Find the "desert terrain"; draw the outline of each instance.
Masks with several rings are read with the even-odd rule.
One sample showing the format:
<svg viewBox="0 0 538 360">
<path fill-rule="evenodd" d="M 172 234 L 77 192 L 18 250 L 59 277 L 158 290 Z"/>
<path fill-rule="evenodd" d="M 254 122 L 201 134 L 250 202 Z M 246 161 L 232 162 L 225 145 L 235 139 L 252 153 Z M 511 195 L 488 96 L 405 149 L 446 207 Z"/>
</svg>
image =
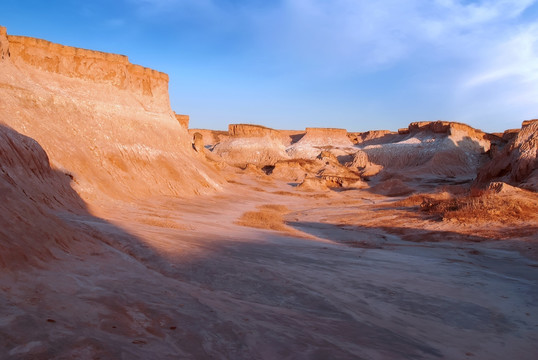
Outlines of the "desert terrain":
<svg viewBox="0 0 538 360">
<path fill-rule="evenodd" d="M 189 116 L 174 113 L 169 104 L 168 75 L 130 63 L 126 56 L 69 47 L 34 38 L 10 35 L 0 26 L 0 359 L 536 359 L 538 350 L 538 120 L 522 120 L 522 128 L 491 134 L 457 122 L 437 121 L 402 124 L 402 128 L 353 133 L 343 129 L 323 128 L 280 130 L 249 124 L 230 124 L 228 131 L 189 128 Z"/>
</svg>

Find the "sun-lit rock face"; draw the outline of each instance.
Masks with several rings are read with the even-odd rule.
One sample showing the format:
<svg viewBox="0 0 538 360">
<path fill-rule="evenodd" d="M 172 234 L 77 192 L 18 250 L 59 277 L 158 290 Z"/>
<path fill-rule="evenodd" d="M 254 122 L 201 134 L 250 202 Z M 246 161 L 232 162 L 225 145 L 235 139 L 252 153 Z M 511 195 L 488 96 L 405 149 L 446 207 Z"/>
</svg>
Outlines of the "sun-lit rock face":
<svg viewBox="0 0 538 360">
<path fill-rule="evenodd" d="M 7 31 L 5 27 L 0 27 L 0 61 L 7 59 L 9 56 L 9 43 L 7 37 Z"/>
<path fill-rule="evenodd" d="M 401 174 L 405 173 L 416 176 L 435 176 L 458 177 L 470 179 L 474 178 L 478 169 L 488 158 L 487 154 L 492 144 L 499 145 L 503 143 L 502 138 L 488 134 L 464 124 L 445 121 L 436 121 L 432 122 L 412 122 L 404 132 L 401 128 L 397 133 L 380 134 L 372 141 L 367 141 L 357 144 L 361 151 L 348 164 L 354 168 L 359 168 L 363 176 L 371 176 L 384 171 L 396 171 Z"/>
<path fill-rule="evenodd" d="M 372 130 L 370 131 L 355 133 L 348 133 L 348 136 L 353 143 L 359 145 L 372 144 L 376 142 L 385 141 L 390 137 L 394 138 L 398 134 L 388 130 Z"/>
<path fill-rule="evenodd" d="M 229 136 L 238 137 L 262 137 L 266 136 L 276 138 L 280 138 L 281 136 L 280 131 L 258 125 L 246 124 L 230 124 L 228 128 L 228 132 Z"/>
<path fill-rule="evenodd" d="M 273 165 L 280 160 L 287 159 L 286 149 L 284 143 L 287 136 L 282 134 L 277 130 L 258 125 L 244 124 L 230 124 L 226 135 L 220 132 L 206 131 L 216 144 L 213 148 L 213 152 L 221 157 L 229 164 L 235 166 L 244 167 L 248 164 L 253 164 L 259 166 Z"/>
<path fill-rule="evenodd" d="M 104 193 L 117 197 L 141 197 L 155 195 L 189 195 L 219 187 L 220 179 L 214 171 L 194 156 L 191 139 L 186 128 L 179 123 L 170 107 L 168 92 L 168 75 L 130 63 L 127 57 L 65 46 L 38 39 L 7 35 L 4 27 L 0 32 L 0 49 L 4 55 L 0 69 L 0 122 L 37 141 L 49 155 L 53 168 L 69 171 L 74 177 L 73 186 L 88 198 Z"/>
<path fill-rule="evenodd" d="M 521 186 L 530 190 L 538 191 L 538 119 L 532 120 L 524 121 L 521 129 L 513 139 L 487 164 L 479 171 L 476 183 L 478 185 L 483 185 L 493 181 L 502 181 L 514 185 Z"/>
<path fill-rule="evenodd" d="M 343 129 L 329 128 L 306 128 L 304 136 L 287 148 L 287 152 L 290 157 L 295 158 L 313 159 L 317 157 L 321 150 L 325 150 L 330 149 L 336 155 L 346 154 L 346 151 L 353 148 L 354 144 L 348 137 L 347 130 Z"/>
<path fill-rule="evenodd" d="M 168 75 L 154 70 L 130 63 L 127 56 L 77 48 L 58 44 L 43 40 L 29 37 L 8 35 L 9 49 L 13 61 L 17 63 L 23 62 L 35 68 L 60 75 L 87 80 L 91 82 L 109 84 L 121 89 L 153 97 L 162 101 L 164 105 L 168 103 Z"/>
<path fill-rule="evenodd" d="M 178 114 L 174 114 L 177 120 L 180 124 L 180 125 L 186 129 L 188 129 L 189 125 L 190 117 L 189 115 Z"/>
</svg>

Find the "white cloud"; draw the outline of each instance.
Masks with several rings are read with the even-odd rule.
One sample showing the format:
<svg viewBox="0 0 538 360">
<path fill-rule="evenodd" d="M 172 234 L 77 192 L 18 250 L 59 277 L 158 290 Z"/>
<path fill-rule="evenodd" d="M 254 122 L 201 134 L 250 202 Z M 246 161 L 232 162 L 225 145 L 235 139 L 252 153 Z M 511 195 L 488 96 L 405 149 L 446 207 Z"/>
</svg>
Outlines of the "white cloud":
<svg viewBox="0 0 538 360">
<path fill-rule="evenodd" d="M 531 112 L 538 96 L 538 25 L 522 19 L 521 14 L 538 0 L 337 0 L 283 0 L 275 2 L 265 2 L 262 7 L 257 1 L 245 1 L 234 6 L 225 6 L 217 0 L 127 0 L 141 8 L 145 16 L 156 16 L 185 13 L 191 17 L 200 17 L 199 32 L 209 31 L 208 38 L 233 29 L 242 35 L 249 34 L 246 46 L 253 57 L 264 60 L 263 65 L 280 64 L 294 72 L 302 71 L 308 76 L 350 76 L 395 67 L 412 70 L 415 81 L 438 81 L 447 97 L 452 97 L 453 105 L 467 111 L 479 106 L 509 112 L 520 106 L 519 114 L 514 113 L 515 118 Z"/>
</svg>

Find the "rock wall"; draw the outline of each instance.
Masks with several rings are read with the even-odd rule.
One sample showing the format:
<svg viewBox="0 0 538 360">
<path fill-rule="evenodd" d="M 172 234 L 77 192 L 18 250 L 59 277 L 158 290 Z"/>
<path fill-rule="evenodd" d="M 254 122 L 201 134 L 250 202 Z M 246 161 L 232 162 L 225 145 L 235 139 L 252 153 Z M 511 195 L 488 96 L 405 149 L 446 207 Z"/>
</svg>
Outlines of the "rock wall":
<svg viewBox="0 0 538 360">
<path fill-rule="evenodd" d="M 174 115 L 177 120 L 183 128 L 188 129 L 189 125 L 190 117 L 189 115 L 175 114 Z"/>
<path fill-rule="evenodd" d="M 0 61 L 1 61 L 8 58 L 9 56 L 9 43 L 7 37 L 7 31 L 5 27 L 0 27 Z"/>
<path fill-rule="evenodd" d="M 376 143 L 387 142 L 388 139 L 392 140 L 396 138 L 397 133 L 393 132 L 389 130 L 374 130 L 370 131 L 355 133 L 348 133 L 348 137 L 354 144 L 359 145 L 373 144 Z"/>
<path fill-rule="evenodd" d="M 395 171 L 401 174 L 405 173 L 410 176 L 434 176 L 459 178 L 468 180 L 474 178 L 478 169 L 488 158 L 487 153 L 490 149 L 492 143 L 503 143 L 502 138 L 488 134 L 464 124 L 442 121 L 412 123 L 405 129 L 400 129 L 397 134 L 388 133 L 378 137 L 376 141 L 366 141 L 358 145 L 361 149 L 361 156 L 356 157 L 350 162 L 351 166 L 359 168 L 363 176 L 369 176 L 384 171 Z"/>
<path fill-rule="evenodd" d="M 230 124 L 228 128 L 228 132 L 229 136 L 238 137 L 262 137 L 267 136 L 280 139 L 281 137 L 280 131 L 258 125 L 246 124 Z"/>
<path fill-rule="evenodd" d="M 166 74 L 129 63 L 127 57 L 64 46 L 42 40 L 8 35 L 0 37 L 2 50 L 9 49 L 10 56 L 3 59 L 0 68 L 0 123 L 36 140 L 48 154 L 53 168 L 73 175 L 73 187 L 88 201 L 103 194 L 120 198 L 137 198 L 156 195 L 182 196 L 208 191 L 219 187 L 222 182 L 214 169 L 196 157 L 187 129 L 180 125 L 170 107 Z M 0 33 L 5 34 L 5 27 Z"/>
<path fill-rule="evenodd" d="M 520 186 L 534 191 L 538 191 L 538 120 L 530 120 L 523 122 L 521 129 L 513 139 L 488 163 L 479 171 L 475 184 L 482 187 L 492 181 L 502 181 L 516 186 Z"/>
<path fill-rule="evenodd" d="M 29 37 L 8 35 L 9 51 L 14 62 L 23 62 L 38 69 L 74 78 L 83 79 L 92 82 L 109 84 L 123 90 L 127 90 L 149 96 L 154 96 L 163 100 L 165 105 L 168 101 L 168 75 L 154 70 L 130 63 L 127 56 L 119 55 L 61 45 L 44 40 Z"/>
</svg>

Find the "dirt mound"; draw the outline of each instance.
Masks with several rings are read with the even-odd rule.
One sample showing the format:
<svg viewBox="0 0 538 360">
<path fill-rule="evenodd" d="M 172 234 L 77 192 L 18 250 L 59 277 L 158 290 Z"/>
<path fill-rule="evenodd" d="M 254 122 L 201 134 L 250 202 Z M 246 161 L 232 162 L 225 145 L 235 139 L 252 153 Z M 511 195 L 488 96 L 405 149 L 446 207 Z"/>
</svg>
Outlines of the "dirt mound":
<svg viewBox="0 0 538 360">
<path fill-rule="evenodd" d="M 168 95 L 168 75 L 130 63 L 125 56 L 80 49 L 31 38 L 15 36 L 2 36 L 0 40 L 2 49 L 10 48 L 0 65 L 0 118 L 3 123 L 39 142 L 50 157 L 53 168 L 63 169 L 74 175 L 76 190 L 88 200 L 102 194 L 126 199 L 156 195 L 192 195 L 220 187 L 220 181 L 218 174 L 196 157 L 187 130 L 179 124 L 170 107 Z"/>
<path fill-rule="evenodd" d="M 290 211 L 286 206 L 270 204 L 271 205 L 263 205 L 258 207 L 258 210 L 254 211 L 250 211 L 243 213 L 241 217 L 238 219 L 237 224 L 243 226 L 282 231 L 289 231 L 292 229 L 286 226 L 283 216 Z"/>
<path fill-rule="evenodd" d="M 309 174 L 314 172 L 317 167 L 315 160 L 297 159 L 291 160 L 282 160 L 277 162 L 272 169 L 268 169 L 268 174 L 275 178 L 292 182 L 300 182 L 304 180 Z"/>
<path fill-rule="evenodd" d="M 268 174 L 275 178 L 292 182 L 301 182 L 309 178 L 318 178 L 324 182 L 327 187 L 365 187 L 358 173 L 340 164 L 337 158 L 331 153 L 323 150 L 314 160 L 304 159 L 291 159 L 277 162 L 273 167 L 266 169 Z"/>
<path fill-rule="evenodd" d="M 396 178 L 380 181 L 377 185 L 371 187 L 370 190 L 374 193 L 392 197 L 409 195 L 416 190 L 405 183 L 401 180 Z"/>
<path fill-rule="evenodd" d="M 491 190 L 448 199 L 425 201 L 421 206 L 422 211 L 435 216 L 443 220 L 451 220 L 466 223 L 493 222 L 503 223 L 505 225 L 526 222 L 530 222 L 535 224 L 538 219 L 538 194 L 499 184 L 495 184 Z"/>
<path fill-rule="evenodd" d="M 305 191 L 328 191 L 329 189 L 324 179 L 317 177 L 307 177 L 296 187 L 300 190 Z"/>
<path fill-rule="evenodd" d="M 538 191 L 538 120 L 523 122 L 522 128 L 512 140 L 488 163 L 479 171 L 475 184 L 478 186 L 484 186 L 492 181 L 502 181 L 515 186 L 519 186 L 534 191 Z"/>
</svg>

